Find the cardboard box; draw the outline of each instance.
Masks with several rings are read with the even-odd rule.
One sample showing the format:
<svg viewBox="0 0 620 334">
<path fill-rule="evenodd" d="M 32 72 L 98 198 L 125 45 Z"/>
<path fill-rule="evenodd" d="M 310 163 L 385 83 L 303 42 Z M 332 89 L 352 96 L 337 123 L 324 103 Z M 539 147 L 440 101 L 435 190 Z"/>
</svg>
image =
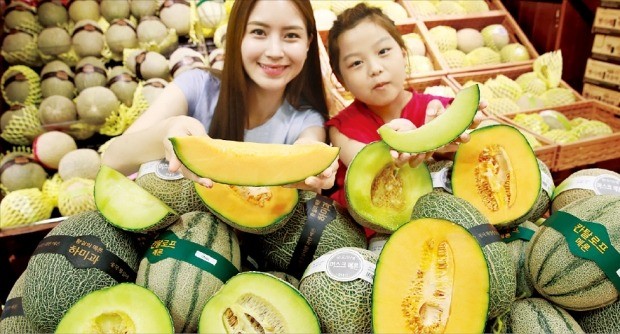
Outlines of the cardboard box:
<svg viewBox="0 0 620 334">
<path fill-rule="evenodd" d="M 594 21 L 592 30 L 594 33 L 611 34 L 620 34 L 620 9 L 598 7 L 596 13 Z"/>
<path fill-rule="evenodd" d="M 601 61 L 590 58 L 588 59 L 584 75 L 584 81 L 594 84 L 605 86 L 612 89 L 616 90 L 620 90 L 620 65 Z"/>
<path fill-rule="evenodd" d="M 620 36 L 605 35 L 601 34 L 596 34 L 593 43 L 592 49 L 593 57 L 597 59 L 603 60 L 616 61 L 620 61 Z"/>
<path fill-rule="evenodd" d="M 583 87 L 582 95 L 587 99 L 597 100 L 611 105 L 616 107 L 620 107 L 620 92 L 588 83 L 585 83 Z"/>
</svg>

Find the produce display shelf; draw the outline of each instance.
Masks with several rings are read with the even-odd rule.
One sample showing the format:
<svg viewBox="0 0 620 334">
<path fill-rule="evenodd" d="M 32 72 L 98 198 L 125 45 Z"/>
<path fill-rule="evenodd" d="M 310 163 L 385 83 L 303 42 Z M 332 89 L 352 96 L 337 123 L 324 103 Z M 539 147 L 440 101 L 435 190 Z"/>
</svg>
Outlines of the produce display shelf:
<svg viewBox="0 0 620 334">
<path fill-rule="evenodd" d="M 482 16 L 491 15 L 502 14 L 506 13 L 506 9 L 502 3 L 498 0 L 485 0 L 485 1 L 489 8 L 488 12 L 469 14 L 460 14 L 456 15 L 442 14 L 434 14 L 426 16 L 419 15 L 419 13 L 415 9 L 413 3 L 420 0 L 397 0 L 407 11 L 409 16 L 418 20 L 435 19 L 449 19 L 455 17 Z"/>
<path fill-rule="evenodd" d="M 8 228 L 4 228 L 0 230 L 0 238 L 11 237 L 19 235 L 26 234 L 46 230 L 50 230 L 68 217 L 55 217 L 57 218 L 52 218 L 26 225 L 22 225 Z"/>
<path fill-rule="evenodd" d="M 620 108 L 615 107 L 601 102 L 588 100 L 554 108 L 553 109 L 565 115 L 569 120 L 578 117 L 604 122 L 612 128 L 613 134 L 599 136 L 580 140 L 571 143 L 559 144 L 555 164 L 552 169 L 554 171 L 559 171 L 613 159 L 620 158 Z M 500 116 L 508 122 L 514 124 L 513 119 L 516 114 Z M 535 113 L 542 110 L 533 110 L 526 113 Z"/>
<path fill-rule="evenodd" d="M 504 13 L 492 13 L 487 15 L 482 15 L 467 17 L 461 17 L 449 19 L 429 19 L 421 22 L 421 30 L 424 30 L 424 36 L 429 39 L 429 44 L 431 44 L 436 48 L 436 44 L 430 40 L 429 30 L 435 27 L 444 25 L 453 27 L 457 30 L 468 28 L 472 28 L 479 31 L 491 24 L 500 24 L 504 26 L 508 32 L 509 38 L 509 43 L 520 43 L 526 48 L 530 56 L 530 60 L 508 62 L 492 65 L 488 65 L 468 66 L 460 68 L 449 68 L 440 53 L 438 56 L 442 64 L 446 64 L 444 68 L 449 74 L 485 70 L 531 64 L 539 55 L 535 48 L 525 34 L 511 15 Z"/>
</svg>

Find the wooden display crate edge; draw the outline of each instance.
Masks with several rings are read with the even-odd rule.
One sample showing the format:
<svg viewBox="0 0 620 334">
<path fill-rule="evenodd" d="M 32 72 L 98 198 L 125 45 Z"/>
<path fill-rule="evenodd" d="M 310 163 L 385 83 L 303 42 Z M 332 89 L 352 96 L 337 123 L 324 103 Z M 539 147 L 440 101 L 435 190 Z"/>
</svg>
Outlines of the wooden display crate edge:
<svg viewBox="0 0 620 334">
<path fill-rule="evenodd" d="M 584 139 L 571 143 L 563 144 L 558 144 L 558 151 L 554 167 L 553 166 L 552 171 L 559 171 L 613 159 L 620 158 L 620 128 L 620 108 L 599 101 L 591 100 L 584 100 L 567 105 L 555 107 L 552 109 L 565 114 L 574 115 L 567 118 L 581 117 L 600 120 L 605 117 L 608 121 L 606 123 L 612 128 L 614 132 L 608 135 Z M 513 124 L 512 118 L 517 114 L 507 114 L 500 117 Z M 539 109 L 523 112 L 529 114 L 536 113 L 546 109 Z"/>
</svg>

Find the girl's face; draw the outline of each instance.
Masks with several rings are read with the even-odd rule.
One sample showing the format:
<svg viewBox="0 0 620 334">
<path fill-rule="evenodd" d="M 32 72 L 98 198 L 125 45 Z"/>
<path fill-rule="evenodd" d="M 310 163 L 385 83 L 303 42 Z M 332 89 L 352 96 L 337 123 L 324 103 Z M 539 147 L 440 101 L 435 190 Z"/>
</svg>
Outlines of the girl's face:
<svg viewBox="0 0 620 334">
<path fill-rule="evenodd" d="M 258 1 L 249 16 L 241 46 L 241 53 L 244 69 L 255 85 L 264 90 L 276 92 L 283 92 L 287 84 L 297 76 L 301 71 L 305 62 L 310 42 L 307 29 L 301 13 L 293 2 L 285 0 Z"/>
<path fill-rule="evenodd" d="M 339 62 L 343 84 L 356 98 L 370 106 L 384 107 L 395 101 L 403 91 L 406 77 L 406 53 L 384 28 L 369 20 L 364 20 L 352 29 L 345 32 L 338 38 L 338 46 L 341 51 Z"/>
</svg>

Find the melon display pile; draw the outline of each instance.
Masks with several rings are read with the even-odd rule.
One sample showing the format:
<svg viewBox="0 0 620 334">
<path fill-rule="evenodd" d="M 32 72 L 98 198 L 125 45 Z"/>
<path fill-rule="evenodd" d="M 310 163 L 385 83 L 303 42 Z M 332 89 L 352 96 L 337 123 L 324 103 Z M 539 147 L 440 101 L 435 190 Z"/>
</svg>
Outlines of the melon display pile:
<svg viewBox="0 0 620 334">
<path fill-rule="evenodd" d="M 192 137 L 169 138 L 184 167 L 215 182 L 211 189 L 169 171 L 166 160 L 146 162 L 130 178 L 100 161 L 109 138 L 121 134 L 177 74 L 190 68 L 214 66 L 195 49 L 179 47 L 179 41 L 210 36 L 221 49 L 231 1 L 80 0 L 64 6 L 55 1 L 43 2 L 37 9 L 16 1 L 5 15 L 5 28 L 12 30 L 1 49 L 9 66 L 1 81 L 3 98 L 13 108 L 1 115 L 2 138 L 15 146 L 0 155 L 0 230 L 26 226 L 58 215 L 65 218 L 40 241 L 4 303 L 0 320 L 0 334 L 11 333 L 603 333 L 620 331 L 620 279 L 612 274 L 620 271 L 620 173 L 599 168 L 581 169 L 556 186 L 549 167 L 536 156 L 530 131 L 553 139 L 549 132 L 562 131 L 562 136 L 595 137 L 612 131 L 606 124 L 581 118 L 566 119 L 561 112 L 549 110 L 519 114 L 513 119 L 522 129 L 489 120 L 472 130 L 481 99 L 507 99 L 516 104 L 527 93 L 564 101 L 561 89 L 561 55 L 552 52 L 533 61 L 532 71 L 515 80 L 500 75 L 482 83 L 472 81 L 457 92 L 447 86 L 429 86 L 429 93 L 455 98 L 444 114 L 416 130 L 397 132 L 383 126 L 379 131 L 381 139 L 365 146 L 352 160 L 345 178 L 346 208 L 324 195 L 287 186 L 320 173 L 338 158 L 339 148 L 323 144 L 293 145 L 261 144 Z M 396 21 L 407 18 L 407 9 L 417 8 L 419 17 L 470 15 L 489 11 L 489 1 L 370 1 Z M 452 144 L 465 130 L 471 138 L 450 155 L 439 155 L 416 166 L 395 164 L 391 150 L 420 154 Z M 319 26 L 334 16 L 360 1 L 312 1 Z M 489 30 L 478 33 L 485 46 L 502 57 L 500 44 Z M 101 135 L 107 140 L 97 150 L 84 144 Z M 420 47 L 421 36 L 407 36 L 409 51 Z M 462 33 L 470 43 L 479 38 L 469 31 Z M 519 46 L 512 46 L 509 55 L 519 54 Z M 504 107 L 490 107 L 491 112 L 503 113 Z M 457 40 L 457 49 L 468 48 Z"/>
</svg>

